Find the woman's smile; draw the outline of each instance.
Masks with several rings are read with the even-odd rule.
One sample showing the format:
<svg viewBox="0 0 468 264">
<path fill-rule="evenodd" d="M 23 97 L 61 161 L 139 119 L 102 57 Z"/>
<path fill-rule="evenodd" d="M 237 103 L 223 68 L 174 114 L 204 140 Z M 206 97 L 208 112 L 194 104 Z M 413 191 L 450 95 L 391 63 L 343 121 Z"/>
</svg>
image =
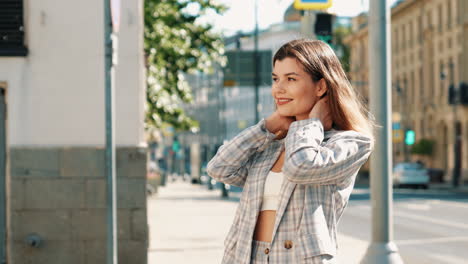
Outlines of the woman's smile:
<svg viewBox="0 0 468 264">
<path fill-rule="evenodd" d="M 276 101 L 277 105 L 283 105 L 288 103 L 292 101 L 294 99 L 282 98 L 277 98 Z"/>
</svg>

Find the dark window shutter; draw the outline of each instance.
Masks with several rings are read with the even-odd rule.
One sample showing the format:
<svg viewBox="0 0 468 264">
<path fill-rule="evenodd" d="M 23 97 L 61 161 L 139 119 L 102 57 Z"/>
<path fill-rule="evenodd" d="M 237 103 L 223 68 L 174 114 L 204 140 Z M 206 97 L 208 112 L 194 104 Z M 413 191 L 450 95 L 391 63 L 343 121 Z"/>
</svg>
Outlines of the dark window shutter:
<svg viewBox="0 0 468 264">
<path fill-rule="evenodd" d="M 451 105 L 456 104 L 456 92 L 455 87 L 452 83 L 449 87 L 448 92 L 448 104 Z"/>
<path fill-rule="evenodd" d="M 24 44 L 24 36 L 23 13 L 23 0 L 0 0 L 0 56 L 24 56 L 27 54 L 27 50 Z"/>
<path fill-rule="evenodd" d="M 461 104 L 466 105 L 468 105 L 468 83 L 464 83 L 464 82 L 460 84 L 460 100 Z"/>
</svg>

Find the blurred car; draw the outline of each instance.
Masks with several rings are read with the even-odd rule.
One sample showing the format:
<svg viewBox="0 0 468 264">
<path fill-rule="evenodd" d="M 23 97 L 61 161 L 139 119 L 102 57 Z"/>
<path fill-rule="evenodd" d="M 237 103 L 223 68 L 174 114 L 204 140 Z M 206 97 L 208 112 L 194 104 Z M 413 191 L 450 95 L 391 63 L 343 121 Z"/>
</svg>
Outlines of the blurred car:
<svg viewBox="0 0 468 264">
<path fill-rule="evenodd" d="M 428 171 L 422 164 L 418 163 L 411 163 L 399 163 L 394 166 L 393 171 L 393 185 L 396 187 L 402 187 L 406 186 L 419 187 L 426 189 L 429 187 L 430 178 L 429 177 Z"/>
</svg>

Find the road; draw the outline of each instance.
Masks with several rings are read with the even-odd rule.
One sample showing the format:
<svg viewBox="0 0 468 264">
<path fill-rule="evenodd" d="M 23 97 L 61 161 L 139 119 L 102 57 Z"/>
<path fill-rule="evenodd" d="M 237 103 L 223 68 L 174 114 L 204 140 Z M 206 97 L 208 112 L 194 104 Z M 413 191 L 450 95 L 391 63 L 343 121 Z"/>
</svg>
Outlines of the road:
<svg viewBox="0 0 468 264">
<path fill-rule="evenodd" d="M 394 240 L 405 263 L 416 264 L 457 264 L 468 263 L 468 193 L 456 193 L 448 191 L 430 190 L 396 189 L 394 193 L 394 210 L 393 214 Z M 355 189 L 348 206 L 339 224 L 339 233 L 364 241 L 371 241 L 371 209 L 368 189 Z"/>
<path fill-rule="evenodd" d="M 158 189 L 158 193 L 148 198 L 148 222 L 150 229 L 150 239 L 148 257 L 148 264 L 180 264 L 189 262 L 202 264 L 220 263 L 223 251 L 223 241 L 232 222 L 239 199 L 240 193 L 231 193 L 229 198 L 223 200 L 219 189 L 208 191 L 206 186 L 195 185 L 179 180 Z M 468 193 L 454 193 L 449 191 L 431 190 L 408 190 L 396 190 L 394 196 L 394 239 L 406 264 L 457 264 L 468 263 L 468 205 Z M 338 226 L 338 239 L 340 248 L 338 252 L 339 263 L 350 264 L 359 263 L 366 250 L 371 237 L 371 211 L 368 188 L 356 188 L 351 197 L 350 202 Z"/>
</svg>

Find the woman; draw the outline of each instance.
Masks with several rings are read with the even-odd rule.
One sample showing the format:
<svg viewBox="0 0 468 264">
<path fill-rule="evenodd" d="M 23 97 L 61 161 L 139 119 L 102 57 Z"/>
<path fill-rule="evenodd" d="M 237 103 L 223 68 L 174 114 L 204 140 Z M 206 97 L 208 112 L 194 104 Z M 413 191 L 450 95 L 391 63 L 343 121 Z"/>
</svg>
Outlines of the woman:
<svg viewBox="0 0 468 264">
<path fill-rule="evenodd" d="M 276 105 L 276 111 L 269 117 L 246 129 L 220 148 L 207 167 L 208 174 L 219 181 L 232 185 L 243 187 L 243 193 L 231 228 L 225 240 L 225 250 L 222 263 L 231 264 L 268 263 L 336 263 L 337 234 L 337 224 L 348 202 L 358 170 L 367 160 L 373 147 L 373 123 L 351 86 L 338 59 L 331 48 L 325 42 L 308 40 L 294 40 L 283 45 L 276 53 L 273 59 L 273 79 L 272 92 Z"/>
</svg>

